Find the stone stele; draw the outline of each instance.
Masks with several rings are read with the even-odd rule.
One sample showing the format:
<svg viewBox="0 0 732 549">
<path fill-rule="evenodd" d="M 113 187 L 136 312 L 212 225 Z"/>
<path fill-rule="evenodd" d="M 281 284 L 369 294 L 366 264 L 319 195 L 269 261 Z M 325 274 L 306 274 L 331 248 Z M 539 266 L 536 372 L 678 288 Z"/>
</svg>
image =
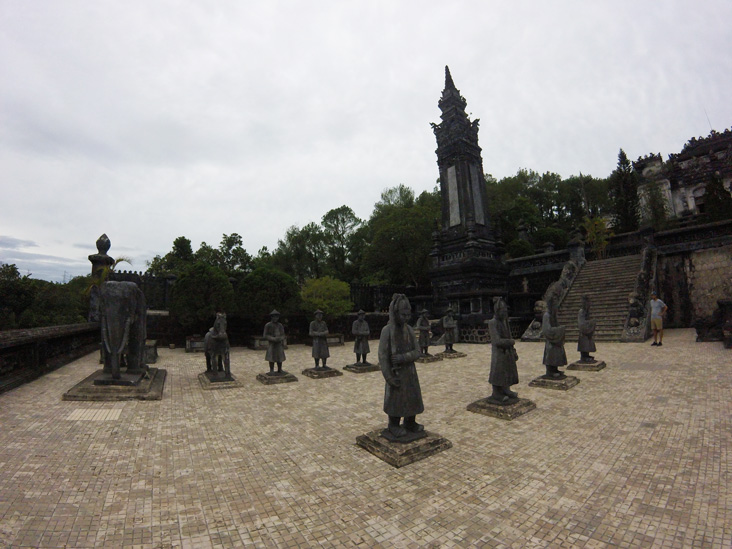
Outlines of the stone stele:
<svg viewBox="0 0 732 549">
<path fill-rule="evenodd" d="M 356 444 L 394 467 L 398 468 L 423 459 L 448 449 L 452 447 L 452 443 L 441 435 L 424 430 L 424 437 L 406 443 L 389 441 L 382 436 L 383 428 L 379 428 L 357 437 Z"/>
<path fill-rule="evenodd" d="M 467 406 L 467 410 L 472 412 L 481 414 L 506 420 L 512 420 L 537 408 L 535 403 L 528 399 L 518 398 L 513 402 L 506 404 L 498 404 L 489 397 L 487 397 L 471 403 Z"/>
</svg>

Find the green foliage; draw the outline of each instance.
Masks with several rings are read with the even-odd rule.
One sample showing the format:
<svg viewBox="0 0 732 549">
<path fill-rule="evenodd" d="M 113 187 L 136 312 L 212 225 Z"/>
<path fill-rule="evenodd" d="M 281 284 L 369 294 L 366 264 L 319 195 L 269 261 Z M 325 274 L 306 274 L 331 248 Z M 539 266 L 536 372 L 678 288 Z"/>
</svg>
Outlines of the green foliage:
<svg viewBox="0 0 732 549">
<path fill-rule="evenodd" d="M 650 182 L 643 187 L 640 191 L 642 198 L 640 210 L 643 221 L 651 226 L 656 230 L 662 230 L 666 225 L 669 212 L 667 201 L 658 182 Z"/>
<path fill-rule="evenodd" d="M 353 305 L 350 299 L 350 288 L 348 284 L 344 282 L 328 276 L 317 279 L 311 279 L 306 282 L 301 290 L 302 308 L 310 315 L 319 309 L 323 311 L 324 316 L 331 319 L 343 315 L 352 310 Z"/>
<path fill-rule="evenodd" d="M 184 271 L 173 286 L 171 291 L 170 310 L 185 328 L 203 334 L 208 328 L 217 311 L 225 312 L 232 309 L 233 301 L 233 289 L 226 274 L 219 268 L 198 261 Z"/>
<path fill-rule="evenodd" d="M 325 260 L 326 256 L 325 239 L 322 228 L 318 225 L 311 222 L 300 229 L 296 225 L 287 229 L 284 239 L 278 241 L 278 247 L 272 255 L 272 265 L 293 277 L 301 284 L 308 278 L 319 278 L 325 270 Z"/>
<path fill-rule="evenodd" d="M 375 284 L 426 284 L 428 280 L 429 255 L 432 245 L 432 233 L 440 217 L 440 199 L 436 189 L 430 193 L 425 190 L 415 202 L 402 186 L 383 192 L 381 206 L 374 209 L 374 213 L 369 221 L 370 242 L 364 252 L 362 268 L 362 280 Z M 398 196 L 398 200 L 390 199 Z"/>
<path fill-rule="evenodd" d="M 620 149 L 618 156 L 618 163 L 617 167 L 610 176 L 608 182 L 608 188 L 612 203 L 612 213 L 614 217 L 614 229 L 619 232 L 628 232 L 637 230 L 639 225 L 638 176 L 624 151 Z"/>
<path fill-rule="evenodd" d="M 715 172 L 707 183 L 705 188 L 704 203 L 705 212 L 710 221 L 719 221 L 728 219 L 732 219 L 732 195 L 726 190 L 720 176 Z"/>
<path fill-rule="evenodd" d="M 546 227 L 538 230 L 532 235 L 532 239 L 536 248 L 542 248 L 545 243 L 549 242 L 553 243 L 556 249 L 564 249 L 569 239 L 568 233 L 564 230 L 552 227 Z"/>
<path fill-rule="evenodd" d="M 242 237 L 235 232 L 230 235 L 223 234 L 221 242 L 218 248 L 214 248 L 203 241 L 198 250 L 193 254 L 190 240 L 182 236 L 174 240 L 172 250 L 164 256 L 156 255 L 148 264 L 147 272 L 156 276 L 164 276 L 170 274 L 178 276 L 191 267 L 194 263 L 199 262 L 219 268 L 229 276 L 235 277 L 240 276 L 250 271 L 253 265 L 253 259 L 242 246 L 243 242 Z"/>
<path fill-rule="evenodd" d="M 284 315 L 296 313 L 300 308 L 300 289 L 294 278 L 281 271 L 266 266 L 256 268 L 250 273 L 243 277 L 237 285 L 235 292 L 236 310 L 239 314 L 246 316 L 265 317 L 275 308 Z"/>
<path fill-rule="evenodd" d="M 534 246 L 533 246 L 528 242 L 524 240 L 520 239 L 514 239 L 506 245 L 506 253 L 509 258 L 518 258 L 533 255 L 535 252 Z"/>
<path fill-rule="evenodd" d="M 604 219 L 600 217 L 593 217 L 595 218 L 586 217 L 583 221 L 582 225 L 586 233 L 585 241 L 591 248 L 597 259 L 603 259 L 605 256 L 605 251 L 610 239 L 614 235 L 608 228 Z"/>
<path fill-rule="evenodd" d="M 35 293 L 32 281 L 28 275 L 21 276 L 15 264 L 0 264 L 0 330 L 5 330 L 17 328 L 19 319 L 24 310 L 31 306 L 35 297 Z"/>
<path fill-rule="evenodd" d="M 356 243 L 354 238 L 358 229 L 363 222 L 358 218 L 350 207 L 344 206 L 331 210 L 324 215 L 321 221 L 323 229 L 323 238 L 327 256 L 327 268 L 332 275 L 342 280 L 351 280 L 355 273 L 352 250 Z"/>
</svg>

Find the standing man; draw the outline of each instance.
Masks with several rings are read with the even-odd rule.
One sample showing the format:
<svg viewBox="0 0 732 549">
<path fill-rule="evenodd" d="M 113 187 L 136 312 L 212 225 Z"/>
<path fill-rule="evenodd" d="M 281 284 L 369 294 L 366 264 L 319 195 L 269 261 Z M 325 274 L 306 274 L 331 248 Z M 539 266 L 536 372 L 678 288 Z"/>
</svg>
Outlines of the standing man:
<svg viewBox="0 0 732 549">
<path fill-rule="evenodd" d="M 653 331 L 654 341 L 651 345 L 654 346 L 662 346 L 663 334 L 663 316 L 669 308 L 667 306 L 662 300 L 658 299 L 657 295 L 654 291 L 651 295 L 651 326 Z"/>
</svg>

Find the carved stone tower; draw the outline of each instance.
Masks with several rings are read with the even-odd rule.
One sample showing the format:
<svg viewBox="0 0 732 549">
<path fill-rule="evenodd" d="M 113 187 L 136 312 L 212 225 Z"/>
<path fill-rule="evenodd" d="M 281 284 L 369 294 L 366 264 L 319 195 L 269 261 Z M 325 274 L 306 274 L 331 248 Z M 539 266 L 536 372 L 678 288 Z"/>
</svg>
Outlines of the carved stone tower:
<svg viewBox="0 0 732 549">
<path fill-rule="evenodd" d="M 465 111 L 467 103 L 453 83 L 448 66 L 445 70 L 445 87 L 438 105 L 442 112 L 441 123 L 432 125 L 437 141 L 437 161 L 439 169 L 442 204 L 442 225 L 434 235 L 434 245 L 431 255 L 430 277 L 435 301 L 438 306 L 448 304 L 461 314 L 486 314 L 491 312 L 492 296 L 505 295 L 508 269 L 500 260 L 501 249 L 491 230 L 481 153 L 478 143 L 478 119 L 471 122 Z"/>
</svg>

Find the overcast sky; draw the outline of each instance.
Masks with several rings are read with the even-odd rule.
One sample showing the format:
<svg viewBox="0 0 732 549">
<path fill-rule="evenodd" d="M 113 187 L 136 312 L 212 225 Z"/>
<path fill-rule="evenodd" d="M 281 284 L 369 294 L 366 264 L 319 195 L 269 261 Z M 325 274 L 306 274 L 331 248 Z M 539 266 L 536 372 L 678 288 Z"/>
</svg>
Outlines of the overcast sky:
<svg viewBox="0 0 732 549">
<path fill-rule="evenodd" d="M 678 153 L 688 139 L 732 127 L 732 4 L 731 0 L 677 1 L 327 1 L 72 1 L 0 0 L 0 262 L 15 263 L 23 274 L 54 281 L 89 272 L 96 239 L 105 232 L 112 241 L 111 256 L 131 256 L 134 270 L 144 270 L 146 260 L 169 251 L 176 236 L 188 236 L 195 251 L 202 241 L 217 247 L 223 234 L 239 233 L 252 256 L 263 246 L 274 248 L 289 226 L 318 222 L 327 211 L 345 204 L 367 219 L 383 189 L 405 183 L 417 193 L 433 188 L 438 175 L 431 122 L 439 122 L 438 101 L 444 86 L 444 68 L 447 64 L 473 118 L 479 118 L 484 170 L 498 178 L 515 174 L 521 167 L 568 176 L 581 173 L 604 178 L 614 169 L 621 146 L 632 160 L 648 153 Z"/>
</svg>

